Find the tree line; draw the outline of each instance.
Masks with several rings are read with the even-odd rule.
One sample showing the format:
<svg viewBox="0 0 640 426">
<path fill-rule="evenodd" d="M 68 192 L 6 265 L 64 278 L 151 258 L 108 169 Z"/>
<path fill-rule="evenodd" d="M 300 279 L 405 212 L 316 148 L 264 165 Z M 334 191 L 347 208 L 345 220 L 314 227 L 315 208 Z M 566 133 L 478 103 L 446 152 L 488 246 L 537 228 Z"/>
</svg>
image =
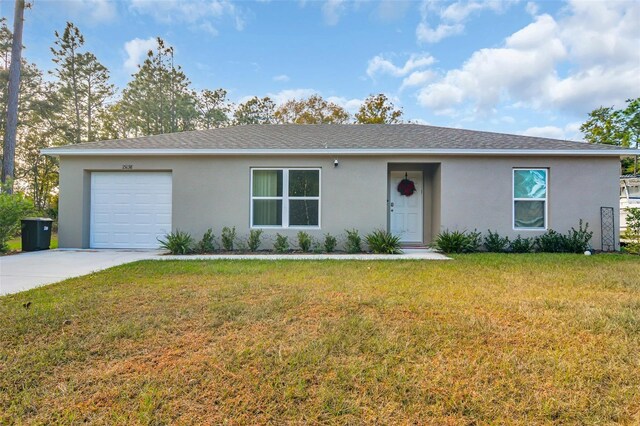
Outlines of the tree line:
<svg viewBox="0 0 640 426">
<path fill-rule="evenodd" d="M 14 180 L 19 190 L 25 192 L 39 210 L 55 203 L 58 164 L 56 159 L 40 155 L 39 151 L 46 147 L 174 132 L 252 124 L 399 123 L 402 119 L 402 110 L 398 108 L 383 94 L 372 95 L 364 101 L 359 111 L 353 116 L 342 107 L 316 94 L 304 99 L 293 99 L 279 106 L 269 97 L 253 97 L 237 105 L 228 99 L 226 90 L 222 88 L 195 91 L 180 65 L 175 64 L 174 49 L 158 37 L 156 49 L 150 50 L 128 84 L 121 91 L 111 83 L 110 71 L 93 53 L 87 50 L 84 36 L 76 25 L 69 21 L 63 31 L 54 33 L 55 40 L 51 49 L 52 69 L 46 73 L 34 64 L 22 59 L 18 107 L 18 134 L 16 146 Z M 0 18 L 0 106 L 1 110 L 0 135 L 5 134 L 8 99 L 8 72 L 11 61 L 12 35 L 5 18 Z"/>
</svg>

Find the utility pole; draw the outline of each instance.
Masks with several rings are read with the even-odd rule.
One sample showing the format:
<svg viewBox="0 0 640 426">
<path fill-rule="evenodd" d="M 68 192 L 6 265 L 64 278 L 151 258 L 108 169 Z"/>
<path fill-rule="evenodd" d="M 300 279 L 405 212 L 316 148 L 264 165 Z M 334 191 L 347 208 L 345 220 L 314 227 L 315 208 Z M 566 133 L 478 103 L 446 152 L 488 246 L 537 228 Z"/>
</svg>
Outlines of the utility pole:
<svg viewBox="0 0 640 426">
<path fill-rule="evenodd" d="M 25 0 L 15 0 L 14 25 L 12 44 L 11 61 L 9 72 L 7 113 L 6 122 L 6 130 L 3 143 L 3 158 L 1 180 L 4 190 L 9 194 L 13 194 L 13 184 L 15 161 L 15 155 L 18 115 L 18 106 L 20 82 L 22 43 L 24 16 Z"/>
</svg>

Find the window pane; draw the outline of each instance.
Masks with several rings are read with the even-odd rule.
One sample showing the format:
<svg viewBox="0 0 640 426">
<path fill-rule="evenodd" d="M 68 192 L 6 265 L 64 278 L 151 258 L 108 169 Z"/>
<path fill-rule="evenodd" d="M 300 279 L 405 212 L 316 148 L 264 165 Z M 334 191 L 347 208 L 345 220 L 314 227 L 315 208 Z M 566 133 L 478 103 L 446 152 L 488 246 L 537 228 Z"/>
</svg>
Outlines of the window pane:
<svg viewBox="0 0 640 426">
<path fill-rule="evenodd" d="M 514 170 L 514 198 L 546 198 L 547 181 L 546 177 L 547 173 L 546 170 Z"/>
<path fill-rule="evenodd" d="M 282 200 L 253 200 L 253 226 L 282 226 Z"/>
<path fill-rule="evenodd" d="M 514 218 L 515 228 L 544 228 L 545 201 L 515 201 L 515 216 Z"/>
<path fill-rule="evenodd" d="M 291 170 L 289 173 L 289 196 L 294 197 L 315 197 L 319 196 L 319 170 Z"/>
<path fill-rule="evenodd" d="M 318 220 L 319 200 L 290 200 L 289 205 L 289 226 L 318 226 L 319 224 Z"/>
<path fill-rule="evenodd" d="M 253 170 L 253 196 L 273 197 L 282 196 L 283 185 L 282 182 L 282 170 Z"/>
</svg>

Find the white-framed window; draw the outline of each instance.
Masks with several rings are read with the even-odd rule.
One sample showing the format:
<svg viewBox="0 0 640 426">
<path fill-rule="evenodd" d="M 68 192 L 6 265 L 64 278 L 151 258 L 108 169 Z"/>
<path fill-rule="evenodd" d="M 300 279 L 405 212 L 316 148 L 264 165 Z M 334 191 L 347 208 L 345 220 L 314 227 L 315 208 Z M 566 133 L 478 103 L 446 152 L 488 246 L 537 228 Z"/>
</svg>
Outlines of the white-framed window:
<svg viewBox="0 0 640 426">
<path fill-rule="evenodd" d="M 513 168 L 513 230 L 543 230 L 547 229 L 548 203 L 548 180 L 549 170 L 545 168 Z"/>
<path fill-rule="evenodd" d="M 250 219 L 252 228 L 320 228 L 320 205 L 321 169 L 317 168 L 251 168 L 251 212 Z"/>
</svg>

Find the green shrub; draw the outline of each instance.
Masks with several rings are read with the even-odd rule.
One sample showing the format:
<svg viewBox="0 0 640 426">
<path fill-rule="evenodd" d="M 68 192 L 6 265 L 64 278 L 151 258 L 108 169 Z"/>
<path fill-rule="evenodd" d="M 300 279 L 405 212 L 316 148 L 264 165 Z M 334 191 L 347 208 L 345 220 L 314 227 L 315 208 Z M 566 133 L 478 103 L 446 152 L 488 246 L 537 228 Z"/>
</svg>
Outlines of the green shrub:
<svg viewBox="0 0 640 426">
<path fill-rule="evenodd" d="M 496 231 L 495 233 L 488 229 L 488 235 L 484 237 L 484 246 L 487 251 L 496 253 L 505 252 L 508 250 L 510 241 L 508 237 L 501 237 Z"/>
<path fill-rule="evenodd" d="M 247 243 L 247 244 L 249 251 L 254 252 L 256 252 L 259 248 L 261 244 L 261 237 L 263 233 L 263 230 L 259 229 L 251 229 Z"/>
<path fill-rule="evenodd" d="M 234 246 L 234 250 L 241 253 L 245 253 L 249 251 L 248 245 L 247 244 L 244 240 L 238 239 L 235 245 Z"/>
<path fill-rule="evenodd" d="M 398 254 L 402 253 L 401 247 L 400 237 L 396 236 L 385 230 L 376 230 L 371 233 L 366 235 L 365 239 L 371 251 L 378 254 Z"/>
<path fill-rule="evenodd" d="M 589 223 L 585 223 L 584 229 L 582 219 L 579 220 L 579 228 L 576 230 L 573 226 L 564 238 L 564 251 L 571 253 L 583 253 L 590 248 L 590 242 L 593 236 L 593 232 L 588 231 Z"/>
<path fill-rule="evenodd" d="M 337 245 L 337 241 L 336 237 L 332 236 L 332 235 L 328 233 L 326 234 L 325 235 L 324 242 L 323 247 L 324 245 L 324 251 L 328 253 L 334 252 Z"/>
<path fill-rule="evenodd" d="M 467 231 L 452 231 L 446 230 L 438 234 L 433 245 L 436 249 L 445 253 L 468 253 L 477 252 L 481 244 L 481 233 L 475 231 L 471 232 Z"/>
<path fill-rule="evenodd" d="M 276 235 L 276 239 L 274 243 L 274 250 L 278 253 L 285 253 L 289 251 L 290 245 L 289 247 L 288 237 L 277 233 Z"/>
<path fill-rule="evenodd" d="M 298 243 L 299 248 L 304 252 L 309 252 L 311 248 L 312 242 L 312 240 L 309 234 L 303 231 L 299 231 L 297 235 Z"/>
<path fill-rule="evenodd" d="M 552 253 L 582 253 L 589 249 L 589 244 L 594 232 L 588 231 L 588 222 L 583 226 L 583 221 L 580 219 L 578 229 L 573 228 L 565 235 L 559 233 L 553 230 L 549 230 L 544 234 L 536 238 L 534 246 L 537 251 Z"/>
<path fill-rule="evenodd" d="M 551 229 L 544 234 L 540 236 L 535 239 L 535 247 L 538 251 L 542 252 L 555 253 L 566 252 L 566 244 L 564 236 Z"/>
<path fill-rule="evenodd" d="M 164 240 L 162 239 L 157 239 L 160 243 L 162 248 L 169 250 L 171 254 L 178 255 L 184 255 L 192 252 L 193 238 L 189 233 L 177 230 L 173 232 L 166 235 Z"/>
<path fill-rule="evenodd" d="M 204 234 L 202 238 L 196 245 L 195 250 L 199 253 L 211 253 L 215 252 L 215 243 L 214 239 L 215 237 L 211 228 L 209 228 Z"/>
<path fill-rule="evenodd" d="M 530 238 L 524 238 L 519 235 L 511 242 L 510 249 L 513 253 L 530 253 L 534 248 L 534 239 Z"/>
<path fill-rule="evenodd" d="M 34 210 L 33 204 L 20 193 L 9 194 L 1 193 L 0 196 L 0 252 L 4 252 L 8 250 L 7 242 L 17 234 L 21 226 L 21 219 L 31 214 Z"/>
<path fill-rule="evenodd" d="M 324 245 L 318 240 L 312 237 L 311 252 L 316 253 L 314 254 L 319 254 L 323 253 L 324 247 Z"/>
<path fill-rule="evenodd" d="M 236 228 L 223 227 L 222 232 L 221 238 L 222 242 L 222 247 L 227 251 L 233 251 L 234 247 L 234 243 L 236 238 Z"/>
<path fill-rule="evenodd" d="M 345 230 L 346 234 L 345 250 L 349 253 L 358 253 L 362 252 L 361 243 L 361 238 L 358 231 L 355 229 L 350 230 Z"/>
<path fill-rule="evenodd" d="M 632 254 L 640 254 L 640 208 L 628 208 L 626 219 L 627 223 L 627 227 L 623 236 L 627 242 L 625 247 L 625 251 Z"/>
</svg>

